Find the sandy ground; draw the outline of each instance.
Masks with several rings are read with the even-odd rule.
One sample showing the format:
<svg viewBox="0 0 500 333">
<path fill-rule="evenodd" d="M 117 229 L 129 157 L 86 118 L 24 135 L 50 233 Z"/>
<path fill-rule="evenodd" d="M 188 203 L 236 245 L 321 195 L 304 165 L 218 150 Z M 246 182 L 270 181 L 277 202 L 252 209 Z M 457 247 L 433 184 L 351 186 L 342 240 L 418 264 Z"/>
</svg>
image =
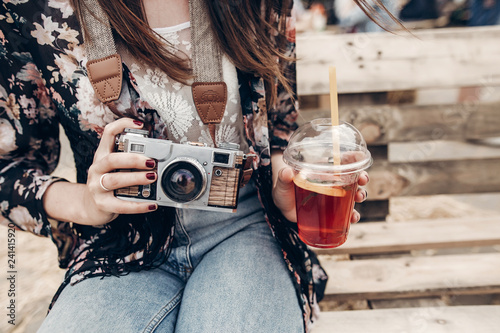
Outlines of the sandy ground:
<svg viewBox="0 0 500 333">
<path fill-rule="evenodd" d="M 47 306 L 62 280 L 64 271 L 58 268 L 56 248 L 49 239 L 37 237 L 26 233 L 16 233 L 16 269 L 15 294 L 16 315 L 15 326 L 8 324 L 7 308 L 11 299 L 7 294 L 7 290 L 11 287 L 5 277 L 7 269 L 7 255 L 6 246 L 2 246 L 0 253 L 0 266 L 3 273 L 0 286 L 0 296 L 1 312 L 0 331 L 5 333 L 36 332 L 47 312 Z M 0 244 L 6 244 L 7 238 L 7 229 L 2 227 L 0 231 Z"/>
<path fill-rule="evenodd" d="M 64 272 L 58 268 L 56 248 L 49 240 L 21 232 L 16 232 L 16 276 L 15 295 L 16 313 L 15 326 L 8 324 L 7 309 L 10 299 L 8 295 L 9 283 L 6 278 L 7 273 L 7 228 L 1 227 L 0 232 L 0 269 L 2 273 L 0 281 L 0 332 L 9 333 L 29 333 L 36 332 L 46 313 L 48 305 L 54 293 L 62 280 Z M 499 212 L 487 209 L 500 209 L 500 195 L 462 196 L 439 196 L 395 198 L 391 199 L 390 214 L 388 221 L 393 222 L 404 221 L 414 219 L 425 219 L 454 217 L 473 216 L 477 217 L 494 215 L 498 216 Z M 65 152 L 56 173 L 70 179 L 74 179 L 74 173 L 71 168 L 72 160 L 71 152 Z"/>
</svg>

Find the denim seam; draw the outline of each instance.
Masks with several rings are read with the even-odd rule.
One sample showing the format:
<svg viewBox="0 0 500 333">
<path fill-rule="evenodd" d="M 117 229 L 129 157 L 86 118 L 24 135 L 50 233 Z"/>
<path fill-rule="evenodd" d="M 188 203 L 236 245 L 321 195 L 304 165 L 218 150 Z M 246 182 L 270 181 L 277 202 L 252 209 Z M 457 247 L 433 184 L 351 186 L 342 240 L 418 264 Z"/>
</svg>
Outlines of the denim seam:
<svg viewBox="0 0 500 333">
<path fill-rule="evenodd" d="M 188 264 L 192 271 L 193 268 L 190 256 L 190 250 L 192 242 L 190 237 L 184 226 L 180 220 L 179 223 L 179 224 L 182 230 L 188 241 L 188 243 L 186 246 L 186 258 L 188 262 Z"/>
<path fill-rule="evenodd" d="M 182 288 L 174 297 L 171 301 L 166 304 L 151 320 L 148 324 L 143 331 L 143 333 L 153 333 L 162 321 L 180 302 L 182 296 L 183 290 Z"/>
</svg>

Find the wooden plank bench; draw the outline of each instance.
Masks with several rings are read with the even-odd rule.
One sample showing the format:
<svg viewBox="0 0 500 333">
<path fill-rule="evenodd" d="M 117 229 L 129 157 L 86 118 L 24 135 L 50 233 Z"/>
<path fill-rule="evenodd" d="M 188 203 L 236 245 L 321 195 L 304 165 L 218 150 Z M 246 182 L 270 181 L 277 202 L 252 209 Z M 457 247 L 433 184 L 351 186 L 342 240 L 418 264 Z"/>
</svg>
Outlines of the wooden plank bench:
<svg viewBox="0 0 500 333">
<path fill-rule="evenodd" d="M 320 320 L 313 328 L 312 333 L 331 333 L 335 332 L 350 333 L 372 333 L 376 332 L 393 333 L 467 333 L 475 332 L 488 333 L 497 333 L 500 326 L 500 306 L 496 305 L 489 306 L 459 306 L 451 307 L 407 308 L 373 310 L 343 311 L 323 313 Z"/>
<path fill-rule="evenodd" d="M 396 252 L 402 252 L 414 250 L 481 246 L 500 245 L 500 217 L 485 217 L 478 221 L 473 218 L 466 218 L 451 218 L 391 223 L 383 222 L 371 222 L 352 225 L 347 242 L 340 247 L 333 249 L 317 249 L 316 253 L 320 255 L 335 254 L 348 254 L 352 255 L 361 254 L 376 254 Z"/>
<path fill-rule="evenodd" d="M 384 223 L 378 222 L 353 225 L 346 244 L 336 249 L 324 250 L 317 250 L 321 261 L 330 277 L 325 298 L 337 300 L 356 299 L 381 299 L 432 296 L 450 294 L 467 294 L 500 293 L 500 253 L 463 254 L 428 256 L 412 256 L 410 251 L 426 249 L 500 245 L 500 215 L 499 217 L 485 218 L 478 222 L 469 218 L 459 219 L 442 219 L 393 223 Z M 409 254 L 395 258 L 380 258 L 355 260 L 337 260 L 330 254 L 370 255 L 393 252 Z"/>
<path fill-rule="evenodd" d="M 395 223 L 379 222 L 364 223 L 353 225 L 347 243 L 337 249 L 317 250 L 320 259 L 329 276 L 324 302 L 337 302 L 357 300 L 366 300 L 373 308 L 377 308 L 377 300 L 394 300 L 391 306 L 398 306 L 397 299 L 403 299 L 450 296 L 492 294 L 500 293 L 500 253 L 475 253 L 420 256 L 414 256 L 411 251 L 429 249 L 463 248 L 477 246 L 491 246 L 500 245 L 500 216 L 475 220 L 471 218 L 427 220 Z M 423 313 L 432 315 L 420 320 L 430 328 L 421 332 L 461 332 L 456 325 L 464 330 L 476 321 L 493 326 L 486 326 L 479 332 L 495 332 L 499 325 L 498 306 L 483 306 L 479 307 L 451 307 L 429 308 L 425 307 L 382 310 L 330 311 L 323 312 L 313 333 L 340 332 L 420 332 L 407 318 Z M 379 254 L 397 253 L 397 257 L 379 258 Z M 342 255 L 348 255 L 352 260 L 337 259 Z M 472 314 L 465 319 L 460 319 L 468 313 Z M 445 316 L 437 318 L 434 314 Z M 403 306 L 409 302 L 402 301 Z"/>
<path fill-rule="evenodd" d="M 500 86 L 498 62 L 500 55 L 500 27 L 495 27 L 477 27 L 434 29 L 413 31 L 414 36 L 409 35 L 381 33 L 353 34 L 337 34 L 327 31 L 319 33 L 305 33 L 297 36 L 297 56 L 299 60 L 297 71 L 299 96 L 329 94 L 328 65 L 337 65 L 338 93 L 358 93 L 469 86 Z"/>
<path fill-rule="evenodd" d="M 322 262 L 330 277 L 326 292 L 326 299 L 343 300 L 361 299 L 365 300 L 419 297 L 468 294 L 500 293 L 500 253 L 482 253 L 478 254 L 446 255 L 427 257 L 409 257 L 382 259 L 372 259 L 330 262 L 326 260 Z"/>
<path fill-rule="evenodd" d="M 319 33 L 305 33 L 297 36 L 297 48 L 298 58 L 297 71 L 299 99 L 302 105 L 299 122 L 305 122 L 314 118 L 329 116 L 329 87 L 327 69 L 329 65 L 335 65 L 337 69 L 340 115 L 342 120 L 348 121 L 360 129 L 375 156 L 375 163 L 371 170 L 372 180 L 368 187 L 369 201 L 359 207 L 363 216 L 370 220 L 384 220 L 388 212 L 390 197 L 441 194 L 500 192 L 500 183 L 495 175 L 500 157 L 484 157 L 456 160 L 422 161 L 420 157 L 429 155 L 430 148 L 415 149 L 406 161 L 395 163 L 388 160 L 388 147 L 394 143 L 409 142 L 432 142 L 438 140 L 480 140 L 498 136 L 500 129 L 500 69 L 497 62 L 500 57 L 500 27 L 482 27 L 478 28 L 454 28 L 414 31 L 414 37 L 383 33 L 339 35 L 328 31 Z M 468 180 L 478 175 L 474 182 Z M 481 172 L 472 173 L 479 168 Z"/>
<path fill-rule="evenodd" d="M 500 32 L 500 26 L 475 28 L 454 28 L 414 31 L 414 36 L 382 33 L 338 35 L 332 32 L 306 33 L 297 35 L 297 82 L 301 112 L 298 120 L 302 123 L 318 117 L 329 117 L 329 98 L 328 65 L 337 66 L 340 118 L 351 123 L 362 132 L 374 157 L 374 166 L 370 169 L 369 200 L 357 207 L 367 221 L 382 221 L 389 213 L 389 199 L 397 197 L 447 194 L 500 193 L 499 168 L 500 150 L 486 152 L 472 147 L 468 152 L 437 154 L 435 150 L 443 144 L 456 149 L 469 142 L 479 142 L 500 136 Z M 459 304 L 456 300 L 466 297 L 496 297 L 500 292 L 500 216 L 486 217 L 471 216 L 458 218 L 398 222 L 370 222 L 354 225 L 346 244 L 334 250 L 316 250 L 330 277 L 324 302 L 320 304 L 325 310 L 314 332 L 497 332 L 500 325 L 499 307 L 485 301 L 481 306 L 447 306 Z M 335 304 L 343 302 L 361 304 L 360 308 L 372 310 L 331 311 Z M 388 153 L 399 145 L 413 149 L 395 159 Z M 399 309 L 380 309 L 389 306 Z M 424 307 L 404 308 L 415 305 Z M 473 253 L 480 248 L 482 253 Z"/>
</svg>

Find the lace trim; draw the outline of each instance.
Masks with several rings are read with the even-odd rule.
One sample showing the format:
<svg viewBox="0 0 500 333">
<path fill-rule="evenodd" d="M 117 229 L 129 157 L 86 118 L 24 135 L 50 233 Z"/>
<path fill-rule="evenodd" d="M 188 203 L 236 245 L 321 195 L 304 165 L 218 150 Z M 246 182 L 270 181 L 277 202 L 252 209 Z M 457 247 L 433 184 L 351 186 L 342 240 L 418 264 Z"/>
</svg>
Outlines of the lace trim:
<svg viewBox="0 0 500 333">
<path fill-rule="evenodd" d="M 190 25 L 190 21 L 189 21 L 174 26 L 158 28 L 154 28 L 153 30 L 159 34 L 163 34 L 167 33 L 178 32 L 187 28 L 190 28 L 191 24 Z"/>
</svg>

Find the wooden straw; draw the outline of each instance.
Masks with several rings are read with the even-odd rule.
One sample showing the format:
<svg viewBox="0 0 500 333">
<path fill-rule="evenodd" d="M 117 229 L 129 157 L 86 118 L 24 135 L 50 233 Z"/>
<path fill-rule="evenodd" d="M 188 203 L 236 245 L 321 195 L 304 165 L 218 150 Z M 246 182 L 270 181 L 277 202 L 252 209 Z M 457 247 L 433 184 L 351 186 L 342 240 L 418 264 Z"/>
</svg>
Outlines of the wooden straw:
<svg viewBox="0 0 500 333">
<path fill-rule="evenodd" d="M 339 126 L 338 96 L 337 87 L 336 73 L 336 69 L 334 66 L 330 66 L 329 69 L 330 94 L 331 118 L 331 122 L 332 126 Z M 332 127 L 333 160 L 335 166 L 341 164 L 339 138 L 339 132 L 334 132 Z"/>
</svg>

